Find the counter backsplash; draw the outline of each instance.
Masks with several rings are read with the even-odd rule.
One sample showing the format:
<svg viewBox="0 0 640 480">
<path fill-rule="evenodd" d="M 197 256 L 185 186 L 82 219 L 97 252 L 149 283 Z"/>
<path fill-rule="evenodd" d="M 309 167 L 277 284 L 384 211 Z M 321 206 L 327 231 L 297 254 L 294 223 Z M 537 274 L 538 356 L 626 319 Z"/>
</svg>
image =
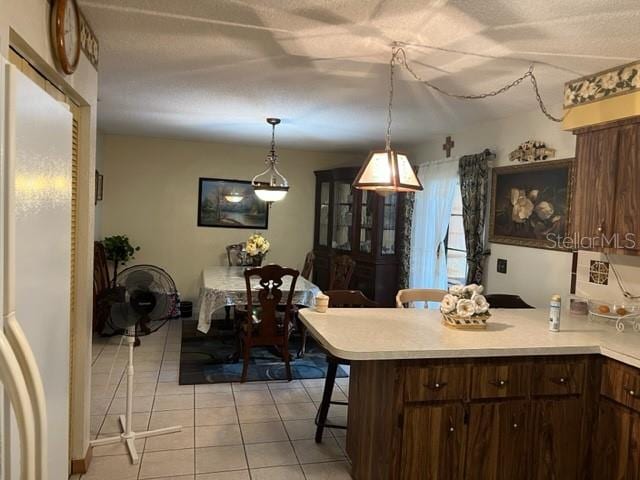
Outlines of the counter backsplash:
<svg viewBox="0 0 640 480">
<path fill-rule="evenodd" d="M 576 270 L 576 295 L 588 298 L 612 302 L 626 301 L 619 287 L 614 273 L 605 255 L 598 252 L 578 251 Z M 609 259 L 621 278 L 624 287 L 634 295 L 640 295 L 640 257 L 630 256 L 610 255 Z"/>
</svg>

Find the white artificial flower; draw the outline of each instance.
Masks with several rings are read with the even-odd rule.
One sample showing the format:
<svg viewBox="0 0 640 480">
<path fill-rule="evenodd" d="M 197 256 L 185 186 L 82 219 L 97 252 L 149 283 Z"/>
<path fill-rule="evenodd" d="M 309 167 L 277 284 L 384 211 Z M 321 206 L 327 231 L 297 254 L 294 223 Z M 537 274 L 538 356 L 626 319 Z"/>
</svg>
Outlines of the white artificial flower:
<svg viewBox="0 0 640 480">
<path fill-rule="evenodd" d="M 445 313 L 449 313 L 453 312 L 456 308 L 457 303 L 459 299 L 455 295 L 448 294 L 444 296 L 441 302 L 441 306 L 440 308 L 441 312 Z"/>
<path fill-rule="evenodd" d="M 473 295 L 482 293 L 483 289 L 483 287 L 477 284 L 473 283 L 468 285 L 463 288 L 463 291 L 466 297 L 471 298 Z"/>
<path fill-rule="evenodd" d="M 475 306 L 475 313 L 479 314 L 487 312 L 489 309 L 489 304 L 484 296 L 480 294 L 476 293 L 477 294 L 474 294 L 471 300 L 474 302 Z"/>
<path fill-rule="evenodd" d="M 565 92 L 565 96 L 564 105 L 572 105 L 574 101 L 576 95 L 574 91 L 568 88 L 566 88 Z"/>
<path fill-rule="evenodd" d="M 555 212 L 554 206 L 550 203 L 546 201 L 543 201 L 536 205 L 534 209 L 538 217 L 542 220 L 547 220 L 552 217 Z"/>
<path fill-rule="evenodd" d="M 634 76 L 634 72 L 635 68 L 633 67 L 628 67 L 624 69 L 620 75 L 621 80 L 631 81 L 632 77 Z M 636 72 L 636 76 L 637 78 L 637 74 Z"/>
<path fill-rule="evenodd" d="M 459 285 L 452 285 L 449 289 L 450 294 L 458 297 L 462 295 L 463 291 L 463 286 Z"/>
<path fill-rule="evenodd" d="M 603 76 L 601 80 L 601 84 L 604 89 L 610 90 L 614 89 L 619 81 L 619 77 L 617 73 L 618 72 L 610 72 Z"/>
<path fill-rule="evenodd" d="M 533 202 L 524 196 L 520 196 L 515 204 L 514 204 L 512 212 L 512 221 L 516 223 L 525 223 L 529 218 L 533 212 L 534 208 Z"/>
<path fill-rule="evenodd" d="M 476 309 L 475 304 L 472 300 L 468 299 L 463 299 L 458 302 L 456 309 L 457 314 L 462 318 L 466 318 L 470 317 L 476 313 Z"/>
<path fill-rule="evenodd" d="M 579 93 L 582 97 L 587 98 L 596 94 L 598 88 L 595 83 L 589 82 L 590 81 L 585 81 L 580 89 Z"/>
</svg>

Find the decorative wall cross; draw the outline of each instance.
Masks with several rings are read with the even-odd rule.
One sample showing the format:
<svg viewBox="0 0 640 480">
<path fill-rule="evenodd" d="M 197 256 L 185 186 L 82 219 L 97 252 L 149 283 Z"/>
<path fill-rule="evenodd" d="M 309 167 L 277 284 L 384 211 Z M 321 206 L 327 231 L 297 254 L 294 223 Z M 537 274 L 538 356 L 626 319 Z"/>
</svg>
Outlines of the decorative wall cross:
<svg viewBox="0 0 640 480">
<path fill-rule="evenodd" d="M 447 136 L 443 145 L 443 150 L 446 151 L 446 156 L 447 158 L 451 156 L 451 151 L 455 145 L 454 141 L 452 140 L 451 136 Z"/>
</svg>

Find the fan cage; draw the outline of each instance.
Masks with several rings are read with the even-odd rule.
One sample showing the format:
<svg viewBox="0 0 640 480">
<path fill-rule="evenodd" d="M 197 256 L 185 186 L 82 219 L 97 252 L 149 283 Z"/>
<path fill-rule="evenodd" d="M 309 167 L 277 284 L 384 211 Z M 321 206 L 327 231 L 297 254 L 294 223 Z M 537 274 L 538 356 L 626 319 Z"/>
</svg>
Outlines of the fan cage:
<svg viewBox="0 0 640 480">
<path fill-rule="evenodd" d="M 135 324 L 136 336 L 144 336 L 152 334 L 164 326 L 169 319 L 179 317 L 179 296 L 175 283 L 169 273 L 156 265 L 143 264 L 132 266 L 122 270 L 116 277 L 116 288 L 121 301 L 113 303 L 108 323 L 115 330 L 123 330 L 125 335 L 129 332 L 129 328 Z M 152 293 L 156 301 L 151 311 L 142 313 L 135 310 L 132 304 L 136 296 L 140 297 L 142 293 L 146 294 Z"/>
</svg>

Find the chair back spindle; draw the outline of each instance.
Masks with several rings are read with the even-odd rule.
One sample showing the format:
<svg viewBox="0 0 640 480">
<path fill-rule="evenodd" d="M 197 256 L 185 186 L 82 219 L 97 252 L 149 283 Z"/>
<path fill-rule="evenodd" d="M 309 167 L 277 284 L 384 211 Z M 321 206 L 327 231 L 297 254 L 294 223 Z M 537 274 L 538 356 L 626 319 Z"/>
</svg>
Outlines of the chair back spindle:
<svg viewBox="0 0 640 480">
<path fill-rule="evenodd" d="M 355 267 L 356 263 L 352 258 L 347 255 L 339 255 L 332 257 L 331 262 L 330 269 L 329 290 L 348 290 L 349 286 Z"/>
<path fill-rule="evenodd" d="M 302 271 L 300 276 L 308 280 L 311 280 L 311 275 L 313 270 L 313 266 L 315 259 L 315 254 L 312 250 L 306 255 Z"/>
<path fill-rule="evenodd" d="M 228 261 L 228 266 L 242 266 L 243 264 L 241 259 L 240 254 L 244 249 L 246 244 L 244 242 L 236 244 L 232 244 L 225 247 L 227 255 Z"/>
<path fill-rule="evenodd" d="M 247 293 L 248 314 L 250 318 L 247 322 L 247 332 L 252 344 L 256 345 L 261 343 L 269 345 L 278 343 L 269 343 L 273 340 L 288 338 L 289 325 L 293 317 L 292 302 L 299 271 L 289 268 L 285 268 L 278 265 L 268 265 L 263 267 L 248 269 L 244 271 Z M 284 316 L 278 311 L 283 295 L 281 288 L 287 275 L 291 277 L 291 283 L 286 298 Z M 257 303 L 254 299 L 255 293 L 252 288 L 251 281 L 252 277 L 258 277 L 259 289 L 257 293 Z"/>
</svg>

